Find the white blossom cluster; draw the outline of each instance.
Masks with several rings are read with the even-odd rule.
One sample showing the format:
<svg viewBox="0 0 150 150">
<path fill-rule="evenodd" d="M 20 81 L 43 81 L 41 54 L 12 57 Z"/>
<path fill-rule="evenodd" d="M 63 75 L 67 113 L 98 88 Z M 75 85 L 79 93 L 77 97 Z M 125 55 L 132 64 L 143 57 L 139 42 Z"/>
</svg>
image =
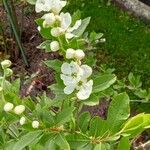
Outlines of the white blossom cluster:
<svg viewBox="0 0 150 150">
<path fill-rule="evenodd" d="M 91 95 L 93 84 L 93 80 L 89 80 L 90 75 L 91 76 L 92 72 L 92 68 L 87 65 L 83 65 L 81 64 L 81 60 L 85 57 L 85 53 L 80 49 L 75 50 L 75 49 L 70 48 L 66 50 L 65 58 L 69 60 L 68 61 L 63 63 L 61 67 L 61 72 L 62 72 L 60 76 L 65 86 L 64 91 L 64 93 L 68 95 L 74 92 L 75 92 L 77 97 L 79 100 L 83 100 L 87 99 Z M 61 12 L 62 8 L 66 5 L 66 1 L 60 0 L 37 0 L 36 2 L 35 9 L 37 13 L 38 13 L 42 11 L 48 12 L 42 16 L 43 22 L 43 28 L 47 28 L 51 27 L 51 35 L 56 38 L 62 35 L 64 35 L 66 39 L 67 42 L 74 37 L 76 37 L 73 33 L 73 31 L 78 29 L 81 26 L 82 22 L 81 20 L 77 20 L 74 25 L 73 27 L 72 24 L 72 18 L 69 12 L 65 13 Z M 57 41 L 53 41 L 50 43 L 50 47 L 52 51 L 56 51 L 60 50 L 60 43 Z M 70 63 L 67 62 L 70 61 Z"/>
<path fill-rule="evenodd" d="M 14 104 L 9 102 L 7 102 L 4 106 L 4 108 L 3 108 L 5 112 L 13 112 L 17 115 L 22 115 L 25 110 L 25 106 L 23 105 L 18 105 L 14 107 Z M 39 128 L 39 122 L 37 120 L 33 120 L 35 121 L 32 121 L 32 127 L 35 128 Z M 26 122 L 26 118 L 23 116 L 22 116 L 19 121 L 20 125 L 24 125 Z"/>
</svg>

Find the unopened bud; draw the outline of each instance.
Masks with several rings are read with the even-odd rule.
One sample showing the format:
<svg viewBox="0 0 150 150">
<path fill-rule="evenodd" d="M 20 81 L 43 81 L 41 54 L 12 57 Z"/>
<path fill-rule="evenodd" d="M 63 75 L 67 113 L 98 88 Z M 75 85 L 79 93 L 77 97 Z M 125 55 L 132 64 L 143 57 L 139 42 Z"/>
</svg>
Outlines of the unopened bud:
<svg viewBox="0 0 150 150">
<path fill-rule="evenodd" d="M 12 110 L 14 106 L 12 103 L 9 102 L 5 104 L 4 107 L 4 111 L 8 112 Z"/>
<path fill-rule="evenodd" d="M 10 60 L 5 60 L 1 62 L 1 65 L 3 69 L 5 69 L 11 66 L 11 64 L 12 64 Z"/>
<path fill-rule="evenodd" d="M 15 114 L 19 115 L 23 113 L 25 110 L 25 106 L 23 105 L 19 105 L 15 107 L 14 110 Z"/>
<path fill-rule="evenodd" d="M 84 51 L 79 49 L 75 51 L 75 58 L 79 60 L 83 59 L 85 57 L 85 53 L 83 52 Z"/>
<path fill-rule="evenodd" d="M 8 77 L 12 75 L 13 73 L 13 72 L 10 68 L 6 68 L 4 71 L 6 77 Z"/>
<path fill-rule="evenodd" d="M 50 43 L 50 45 L 51 51 L 55 52 L 59 50 L 60 49 L 59 42 L 58 41 L 54 41 Z"/>
<path fill-rule="evenodd" d="M 39 122 L 37 121 L 33 121 L 32 123 L 32 127 L 35 128 L 39 128 Z"/>
<path fill-rule="evenodd" d="M 67 49 L 66 53 L 66 57 L 67 59 L 71 59 L 74 58 L 75 52 L 75 50 L 70 48 L 68 49 Z"/>
<path fill-rule="evenodd" d="M 25 117 L 21 117 L 19 123 L 21 124 L 19 125 L 24 125 L 26 121 L 26 118 Z"/>
</svg>

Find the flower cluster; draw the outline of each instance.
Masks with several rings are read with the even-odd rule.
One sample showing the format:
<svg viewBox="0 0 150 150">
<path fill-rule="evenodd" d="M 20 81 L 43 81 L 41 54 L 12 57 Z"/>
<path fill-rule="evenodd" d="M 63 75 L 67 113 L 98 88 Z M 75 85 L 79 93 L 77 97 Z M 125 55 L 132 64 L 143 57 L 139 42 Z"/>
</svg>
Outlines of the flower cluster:
<svg viewBox="0 0 150 150">
<path fill-rule="evenodd" d="M 76 95 L 79 100 L 83 100 L 87 99 L 91 95 L 93 83 L 93 80 L 89 80 L 90 75 L 91 76 L 92 72 L 92 68 L 87 65 L 83 65 L 81 64 L 81 60 L 85 57 L 85 53 L 80 49 L 75 50 L 70 47 L 65 51 L 65 56 L 64 56 L 67 60 L 67 62 L 64 62 L 61 67 L 61 72 L 62 72 L 60 76 L 65 86 L 64 91 L 64 93 L 68 95 L 74 92 L 75 90 L 76 94 Z M 77 37 L 77 36 L 73 34 L 73 31 L 78 29 L 81 25 L 82 24 L 82 20 L 77 20 L 73 26 L 72 25 L 72 18 L 70 14 L 71 13 L 66 12 L 66 13 L 61 12 L 61 11 L 66 4 L 66 1 L 58 0 L 37 0 L 36 5 L 36 12 L 38 13 L 42 11 L 48 12 L 42 16 L 43 22 L 43 28 L 51 28 L 50 34 L 55 38 L 59 38 L 59 36 L 64 36 L 68 44 L 72 38 Z M 50 45 L 51 51 L 55 52 L 56 51 L 61 50 L 61 45 L 60 41 L 55 40 L 50 43 Z"/>
</svg>

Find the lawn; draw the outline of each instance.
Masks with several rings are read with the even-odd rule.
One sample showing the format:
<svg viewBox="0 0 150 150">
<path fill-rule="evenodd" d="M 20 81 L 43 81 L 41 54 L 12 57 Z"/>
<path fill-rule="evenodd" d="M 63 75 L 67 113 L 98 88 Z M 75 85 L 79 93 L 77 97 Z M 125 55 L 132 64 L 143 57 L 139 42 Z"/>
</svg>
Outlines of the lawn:
<svg viewBox="0 0 150 150">
<path fill-rule="evenodd" d="M 88 31 L 93 31 L 100 32 L 104 33 L 104 37 L 106 38 L 106 42 L 105 44 L 101 44 L 99 48 L 100 53 L 104 53 L 107 58 L 103 60 L 97 60 L 99 61 L 98 65 L 105 63 L 107 63 L 109 67 L 112 67 L 116 69 L 116 73 L 122 78 L 122 76 L 126 75 L 130 72 L 141 75 L 144 83 L 146 86 L 150 86 L 150 30 L 150 26 L 145 24 L 137 19 L 133 17 L 116 6 L 112 4 L 108 6 L 106 0 L 93 0 L 88 1 L 84 0 L 81 2 L 78 0 L 75 1 L 71 1 L 69 8 L 71 7 L 71 12 L 75 11 L 76 9 L 80 9 L 82 12 L 82 17 L 84 18 L 90 16 L 91 16 L 91 22 L 88 28 Z"/>
</svg>

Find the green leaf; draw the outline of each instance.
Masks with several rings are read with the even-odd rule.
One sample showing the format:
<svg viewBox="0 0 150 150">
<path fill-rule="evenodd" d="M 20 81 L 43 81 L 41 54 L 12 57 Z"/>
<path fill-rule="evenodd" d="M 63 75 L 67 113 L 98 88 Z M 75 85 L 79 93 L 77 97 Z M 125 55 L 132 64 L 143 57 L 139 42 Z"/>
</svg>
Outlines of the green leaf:
<svg viewBox="0 0 150 150">
<path fill-rule="evenodd" d="M 119 131 L 120 127 L 128 118 L 130 114 L 129 99 L 128 95 L 125 93 L 121 93 L 114 97 L 109 107 L 107 119 L 108 123 L 109 124 L 111 125 L 110 129 L 112 132 L 116 132 Z"/>
<path fill-rule="evenodd" d="M 53 69 L 57 72 L 60 73 L 61 72 L 61 68 L 62 62 L 60 60 L 54 59 L 56 60 L 48 60 L 44 61 L 44 64 Z"/>
<path fill-rule="evenodd" d="M 122 137 L 118 146 L 118 150 L 130 150 L 130 146 L 129 139 L 126 137 Z"/>
<path fill-rule="evenodd" d="M 56 115 L 56 126 L 60 126 L 67 122 L 69 122 L 71 120 L 73 113 L 72 113 L 74 110 L 74 108 L 72 107 L 68 108 L 66 108 L 64 109 Z"/>
<path fill-rule="evenodd" d="M 63 133 L 59 133 L 55 139 L 55 142 L 61 149 L 66 150 L 70 150 L 70 148 L 69 144 L 66 139 Z"/>
<path fill-rule="evenodd" d="M 79 150 L 84 147 L 90 143 L 90 139 L 84 136 L 79 133 L 78 134 L 76 133 L 74 134 L 68 134 L 66 137 L 67 141 L 68 141 L 71 148 L 72 149 L 78 149 L 76 150 L 80 149 Z"/>
<path fill-rule="evenodd" d="M 81 18 L 81 12 L 82 11 L 78 10 L 77 11 L 73 13 L 72 18 L 72 27 L 75 23 L 75 22 Z"/>
<path fill-rule="evenodd" d="M 38 18 L 40 19 L 36 19 L 36 22 L 39 27 L 40 25 L 40 31 L 39 31 L 42 37 L 48 40 L 48 39 L 52 39 L 52 37 L 50 33 L 51 32 L 51 28 L 43 28 L 43 23 L 44 19 Z"/>
<path fill-rule="evenodd" d="M 27 146 L 28 146 L 42 134 L 42 131 L 36 131 L 28 133 L 26 135 L 22 136 L 20 140 L 15 143 L 12 149 L 13 150 L 21 150 L 25 148 Z"/>
<path fill-rule="evenodd" d="M 44 49 L 46 53 L 47 52 L 51 52 L 50 43 L 52 42 L 49 40 L 47 40 L 45 41 L 38 46 L 36 47 L 39 49 Z"/>
<path fill-rule="evenodd" d="M 141 113 L 143 114 L 139 114 L 129 119 L 124 125 L 121 131 L 122 135 L 125 136 L 134 137 L 138 135 L 142 132 L 143 132 L 145 128 L 148 129 L 146 128 L 150 128 L 150 114 L 145 114 Z"/>
<path fill-rule="evenodd" d="M 87 130 L 89 125 L 90 119 L 91 121 L 91 116 L 89 112 L 86 112 L 82 113 L 79 117 L 79 127 L 80 129 L 84 134 Z"/>
<path fill-rule="evenodd" d="M 90 123 L 89 134 L 94 137 L 97 137 L 102 136 L 103 137 L 108 135 L 109 133 L 109 125 L 106 120 L 104 120 L 99 117 L 96 117 L 92 118 L 92 119 Z"/>
<path fill-rule="evenodd" d="M 56 145 L 54 141 L 55 140 L 51 140 L 51 139 L 47 141 L 45 145 L 44 150 L 55 150 L 56 149 Z"/>
<path fill-rule="evenodd" d="M 106 148 L 104 144 L 100 143 L 101 144 L 97 144 L 94 148 L 94 150 L 106 150 Z"/>
<path fill-rule="evenodd" d="M 73 34 L 79 37 L 82 35 L 90 22 L 90 19 L 92 18 L 88 17 L 86 18 L 83 20 L 82 19 L 82 24 L 81 25 L 78 29 L 73 31 Z"/>
<path fill-rule="evenodd" d="M 93 78 L 94 84 L 93 89 L 93 93 L 96 93 L 104 90 L 108 88 L 113 84 L 115 83 L 117 78 L 116 77 L 115 75 L 111 74 L 107 74 L 105 75 L 101 75 L 97 77 L 94 79 Z"/>
</svg>

